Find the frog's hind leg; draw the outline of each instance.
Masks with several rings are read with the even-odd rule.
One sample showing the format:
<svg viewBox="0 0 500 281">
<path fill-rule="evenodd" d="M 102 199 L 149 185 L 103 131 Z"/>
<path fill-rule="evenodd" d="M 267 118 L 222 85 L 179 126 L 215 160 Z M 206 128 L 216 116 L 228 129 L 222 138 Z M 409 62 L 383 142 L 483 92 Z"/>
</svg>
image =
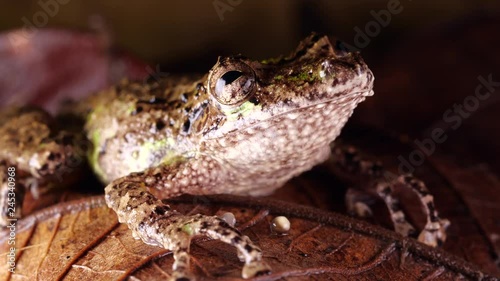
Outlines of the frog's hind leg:
<svg viewBox="0 0 500 281">
<path fill-rule="evenodd" d="M 35 107 L 11 107 L 0 112 L 0 166 L 2 174 L 0 176 L 0 226 L 4 226 L 9 218 L 20 218 L 25 193 L 30 191 L 35 199 L 39 194 L 38 186 L 53 186 L 48 184 L 53 182 L 55 186 L 63 186 L 68 182 L 63 182 L 63 176 L 67 174 L 66 180 L 71 180 L 70 173 L 77 170 L 79 164 L 83 162 L 84 152 L 80 150 L 78 145 L 83 142 L 83 136 L 79 137 L 71 133 L 59 129 L 53 117 L 43 110 Z M 9 207 L 15 200 L 15 208 Z M 8 171 L 12 176 L 8 176 Z"/>
<path fill-rule="evenodd" d="M 345 202 L 349 213 L 361 218 L 370 217 L 374 214 L 370 206 L 375 201 L 374 197 L 379 197 L 383 200 L 389 212 L 396 232 L 404 236 L 413 236 L 416 232 L 415 228 L 406 220 L 405 213 L 401 210 L 399 200 L 392 195 L 392 191 L 389 184 L 386 182 L 375 183 L 376 187 L 374 190 L 360 190 L 356 188 L 349 188 L 345 196 Z"/>
<path fill-rule="evenodd" d="M 399 200 L 392 195 L 397 186 L 407 188 L 415 193 L 422 204 L 426 217 L 426 224 L 418 237 L 419 241 L 434 247 L 443 243 L 446 239 L 446 230 L 450 223 L 447 219 L 440 219 L 434 203 L 434 199 L 423 182 L 410 175 L 402 175 L 394 176 L 389 172 L 384 170 L 380 164 L 369 161 L 362 160 L 357 150 L 350 146 L 344 146 L 336 144 L 332 149 L 333 157 L 331 158 L 335 166 L 340 166 L 349 173 L 361 176 L 368 177 L 368 181 L 367 185 L 375 187 L 375 191 L 379 197 L 383 199 L 388 209 L 396 231 L 404 236 L 412 235 L 415 231 L 414 227 L 408 222 L 400 206 Z M 355 200 L 357 196 L 351 196 L 347 206 L 360 206 Z"/>
<path fill-rule="evenodd" d="M 109 184 L 105 189 L 107 205 L 117 213 L 119 221 L 127 224 L 136 239 L 142 239 L 145 243 L 163 247 L 173 251 L 174 259 L 172 280 L 188 280 L 190 276 L 189 271 L 189 246 L 191 237 L 201 234 L 234 246 L 238 249 L 239 256 L 243 258 L 245 263 L 242 273 L 243 278 L 247 278 L 269 272 L 269 268 L 262 260 L 261 250 L 248 238 L 216 216 L 206 216 L 201 214 L 186 216 L 170 208 L 170 206 L 157 199 L 153 193 L 159 194 L 164 198 L 174 197 L 186 193 L 195 194 L 207 194 L 212 192 L 211 186 L 215 184 L 207 179 L 198 178 L 198 183 L 194 184 L 185 177 L 189 176 L 194 179 L 197 173 L 196 165 L 202 162 L 187 161 L 168 165 L 163 165 L 138 173 L 134 173 L 116 180 Z M 206 159 L 202 163 L 210 163 L 210 159 Z M 204 184 L 202 188 L 199 184 Z"/>
<path fill-rule="evenodd" d="M 394 179 L 389 181 L 382 180 L 376 184 L 376 190 L 378 194 L 384 201 L 388 208 L 395 226 L 396 231 L 404 235 L 414 233 L 414 228 L 406 220 L 403 212 L 400 207 L 399 201 L 392 196 L 393 191 L 396 186 L 402 186 L 411 190 L 418 196 L 426 215 L 426 223 L 423 229 L 418 236 L 419 241 L 431 246 L 435 247 L 444 243 L 446 239 L 446 230 L 450 223 L 447 219 L 441 219 L 435 207 L 433 197 L 429 192 L 424 183 L 410 175 L 401 175 Z"/>
</svg>

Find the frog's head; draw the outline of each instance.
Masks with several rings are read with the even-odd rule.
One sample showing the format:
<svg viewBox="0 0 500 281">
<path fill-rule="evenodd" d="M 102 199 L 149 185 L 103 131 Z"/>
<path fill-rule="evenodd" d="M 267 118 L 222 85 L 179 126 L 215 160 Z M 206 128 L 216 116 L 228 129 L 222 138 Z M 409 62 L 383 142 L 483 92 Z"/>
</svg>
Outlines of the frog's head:
<svg viewBox="0 0 500 281">
<path fill-rule="evenodd" d="M 219 58 L 218 63 L 210 70 L 206 83 L 209 100 L 209 113 L 203 133 L 205 140 L 211 144 L 216 143 L 219 151 L 224 147 L 228 148 L 227 153 L 221 157 L 226 159 L 231 158 L 231 154 L 251 152 L 246 155 L 235 156 L 235 160 L 242 161 L 241 157 L 247 157 L 249 163 L 266 162 L 290 158 L 302 153 L 309 155 L 326 146 L 336 137 L 358 103 L 373 94 L 373 75 L 359 54 L 344 51 L 331 44 L 327 37 L 313 34 L 304 40 L 290 56 L 278 59 L 267 60 L 260 62 L 237 56 Z"/>
<path fill-rule="evenodd" d="M 292 117 L 300 127 L 319 118 L 322 123 L 335 122 L 340 116 L 323 109 L 327 105 L 336 105 L 329 107 L 337 112 L 347 106 L 349 115 L 356 104 L 362 101 L 367 96 L 372 95 L 373 75 L 358 53 L 350 53 L 339 49 L 332 45 L 327 37 L 313 34 L 300 43 L 298 47 L 289 57 L 267 60 L 260 62 L 250 60 L 240 56 L 224 57 L 220 58 L 215 66 L 210 70 L 206 84 L 211 105 L 216 108 L 215 113 L 210 115 L 214 119 L 218 119 L 217 126 L 207 127 L 204 133 L 207 138 L 215 138 L 224 136 L 228 133 L 235 132 L 247 127 L 269 122 L 284 115 Z"/>
</svg>

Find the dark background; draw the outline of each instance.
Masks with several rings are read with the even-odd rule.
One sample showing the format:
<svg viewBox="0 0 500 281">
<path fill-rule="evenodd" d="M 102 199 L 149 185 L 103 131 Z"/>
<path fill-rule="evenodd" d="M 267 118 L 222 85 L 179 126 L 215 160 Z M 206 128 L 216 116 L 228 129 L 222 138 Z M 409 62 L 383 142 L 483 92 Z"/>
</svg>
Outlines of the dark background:
<svg viewBox="0 0 500 281">
<path fill-rule="evenodd" d="M 383 138 L 363 137 L 358 128 L 375 128 L 380 135 L 391 136 L 407 146 L 406 151 L 390 146 L 390 156 L 385 159 L 396 167 L 401 164 L 400 156 L 409 161 L 409 156 L 420 147 L 417 143 L 426 143 L 433 147 L 423 160 L 425 164 L 414 165 L 418 172 L 429 173 L 424 166 L 431 163 L 440 168 L 441 178 L 448 176 L 448 182 L 457 198 L 460 210 L 447 206 L 446 217 L 455 217 L 454 231 L 447 249 L 486 268 L 488 272 L 500 272 L 494 264 L 500 250 L 500 185 L 498 179 L 500 168 L 499 86 L 492 87 L 488 98 L 479 101 L 477 107 L 462 115 L 452 114 L 455 118 L 453 122 L 444 115 L 473 97 L 480 82 L 479 77 L 500 82 L 500 17 L 500 1 L 470 1 L 365 0 L 351 1 L 257 1 L 253 0 L 183 1 L 98 1 L 66 0 L 64 5 L 54 1 L 2 1 L 0 13 L 0 31 L 4 31 L 0 44 L 0 101 L 4 104 L 21 103 L 27 100 L 53 108 L 46 101 L 62 94 L 76 98 L 110 84 L 128 73 L 148 73 L 152 70 L 161 74 L 192 71 L 205 72 L 214 64 L 218 55 L 241 53 L 254 59 L 263 59 L 288 53 L 295 48 L 298 42 L 312 31 L 321 32 L 340 39 L 361 52 L 375 75 L 375 95 L 359 106 L 345 131 L 351 139 L 358 140 L 361 147 L 378 147 Z M 51 54 L 51 63 L 41 69 L 36 52 L 30 53 L 37 63 L 19 69 L 11 67 L 12 50 L 7 45 L 5 38 L 14 29 L 22 28 L 27 20 L 35 25 L 37 13 L 45 11 L 40 3 L 58 3 L 56 10 L 40 28 L 67 28 L 93 32 L 99 43 L 94 60 L 70 61 L 72 71 L 85 73 L 84 77 L 102 77 L 94 80 L 79 79 L 79 91 L 59 90 L 51 92 L 53 85 L 42 93 L 35 90 L 40 88 L 36 78 L 52 73 L 74 89 L 75 81 L 66 81 L 67 69 L 57 73 L 58 63 L 68 63 L 59 52 Z M 107 54 L 117 54 L 116 49 L 125 50 L 137 59 L 133 71 L 116 72 L 123 60 L 107 61 Z M 467 253 L 474 250 L 474 242 L 462 243 L 473 231 L 480 234 L 488 261 L 484 263 Z M 14 83 L 26 85 L 34 84 L 33 88 L 25 93 L 8 88 Z M 470 227 L 457 223 L 464 214 L 473 217 Z M 443 133 L 440 142 L 432 141 L 432 132 L 437 130 Z M 453 181 L 463 175 L 467 184 L 459 188 Z M 50 36 L 43 40 L 55 42 L 65 36 Z M 438 203 L 446 204 L 447 196 L 437 196 Z M 79 56 L 76 49 L 63 56 Z M 430 189 L 437 190 L 441 187 L 437 184 Z M 360 32 L 367 34 L 362 41 Z M 78 41 L 74 46 L 86 45 Z M 140 59 L 151 65 L 140 64 Z M 17 60 L 23 55 L 16 52 Z M 441 163 L 452 163 L 456 166 L 445 165 Z M 478 181 L 487 179 L 487 184 Z M 379 16 L 386 21 L 376 20 Z M 393 13 L 387 12 L 391 6 Z"/>
</svg>

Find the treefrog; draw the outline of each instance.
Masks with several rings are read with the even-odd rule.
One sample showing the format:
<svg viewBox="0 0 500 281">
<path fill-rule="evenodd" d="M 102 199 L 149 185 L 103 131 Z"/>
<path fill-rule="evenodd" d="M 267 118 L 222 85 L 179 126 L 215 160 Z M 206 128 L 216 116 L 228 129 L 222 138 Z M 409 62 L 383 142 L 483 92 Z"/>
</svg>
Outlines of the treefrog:
<svg viewBox="0 0 500 281">
<path fill-rule="evenodd" d="M 300 43 L 296 50 L 288 56 L 261 61 L 252 60 L 240 55 L 221 57 L 207 74 L 200 76 L 171 76 L 146 83 L 124 80 L 119 84 L 89 97 L 75 108 L 75 113 L 82 118 L 84 135 L 92 144 L 88 152 L 89 163 L 100 179 L 105 183 L 105 198 L 108 206 L 117 213 L 119 221 L 128 225 L 134 237 L 147 243 L 172 250 L 174 259 L 172 280 L 185 280 L 190 279 L 188 250 L 192 236 L 202 234 L 235 246 L 244 264 L 242 276 L 247 278 L 267 272 L 271 269 L 262 259 L 262 250 L 249 239 L 218 217 L 201 215 L 184 215 L 171 208 L 161 200 L 184 194 L 202 195 L 226 193 L 241 195 L 260 196 L 269 194 L 293 177 L 328 159 L 331 154 L 330 144 L 338 135 L 358 104 L 373 94 L 374 75 L 357 52 L 348 52 L 331 43 L 327 37 L 313 34 Z M 62 170 L 77 152 L 70 144 L 70 135 L 57 129 L 53 119 L 40 109 L 24 108 L 2 113 L 0 135 L 0 163 L 2 167 L 14 166 L 32 178 L 41 180 Z M 0 198 L 5 201 L 5 190 Z M 3 211 L 3 224 L 7 214 Z M 4 178 L 2 189 L 6 190 Z"/>
</svg>

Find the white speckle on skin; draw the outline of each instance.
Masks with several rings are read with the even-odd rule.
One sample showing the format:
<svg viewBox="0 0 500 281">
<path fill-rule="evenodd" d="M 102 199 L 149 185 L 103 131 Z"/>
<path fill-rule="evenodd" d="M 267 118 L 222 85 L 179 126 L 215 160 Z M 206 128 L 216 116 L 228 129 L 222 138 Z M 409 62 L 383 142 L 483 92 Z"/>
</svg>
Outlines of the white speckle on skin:
<svg viewBox="0 0 500 281">
<path fill-rule="evenodd" d="M 207 173 L 206 167 L 204 164 L 202 168 L 201 166 L 198 170 L 198 174 L 200 175 L 203 175 Z"/>
<path fill-rule="evenodd" d="M 189 181 L 188 177 L 181 177 L 183 178 L 179 180 L 179 184 L 182 186 L 188 186 L 189 182 Z"/>
<path fill-rule="evenodd" d="M 195 176 L 192 177 L 190 182 L 191 186 L 196 186 L 198 183 L 198 178 Z"/>
<path fill-rule="evenodd" d="M 262 131 L 263 131 L 269 128 L 270 124 L 269 122 L 261 122 L 258 126 L 259 130 Z"/>
<path fill-rule="evenodd" d="M 149 176 L 145 178 L 145 182 L 147 185 L 151 185 L 155 183 L 156 181 L 156 179 L 154 177 L 150 176 Z"/>
<path fill-rule="evenodd" d="M 132 151 L 132 156 L 135 160 L 136 159 L 139 157 L 139 152 L 138 151 L 134 151 L 133 153 Z"/>
<path fill-rule="evenodd" d="M 226 139 L 222 138 L 218 140 L 218 144 L 222 147 L 226 147 Z"/>
<path fill-rule="evenodd" d="M 290 113 L 289 112 L 288 117 L 290 120 L 294 120 L 300 116 L 300 114 L 296 113 Z"/>
</svg>

